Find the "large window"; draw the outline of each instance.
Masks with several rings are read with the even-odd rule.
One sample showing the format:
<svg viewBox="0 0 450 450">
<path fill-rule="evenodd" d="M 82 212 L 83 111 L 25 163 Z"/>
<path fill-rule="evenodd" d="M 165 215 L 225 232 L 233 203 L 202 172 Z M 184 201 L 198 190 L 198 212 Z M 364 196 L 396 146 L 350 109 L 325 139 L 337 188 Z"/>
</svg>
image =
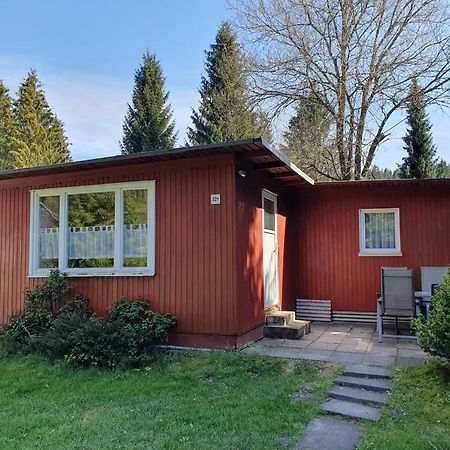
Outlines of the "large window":
<svg viewBox="0 0 450 450">
<path fill-rule="evenodd" d="M 360 230 L 360 256 L 368 255 L 379 256 L 401 256 L 400 239 L 399 209 L 395 208 L 387 209 L 364 209 L 360 210 L 359 222 Z"/>
<path fill-rule="evenodd" d="M 30 276 L 45 276 L 51 268 L 57 268 L 73 276 L 104 275 L 154 275 L 155 269 L 155 181 L 136 182 L 32 191 Z"/>
</svg>

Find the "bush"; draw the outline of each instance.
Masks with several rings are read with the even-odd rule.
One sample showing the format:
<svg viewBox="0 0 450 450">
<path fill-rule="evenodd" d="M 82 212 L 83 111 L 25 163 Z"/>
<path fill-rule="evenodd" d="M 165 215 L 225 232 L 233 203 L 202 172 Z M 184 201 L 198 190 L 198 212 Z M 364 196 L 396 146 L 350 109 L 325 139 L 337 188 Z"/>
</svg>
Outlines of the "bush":
<svg viewBox="0 0 450 450">
<path fill-rule="evenodd" d="M 431 355 L 443 357 L 450 363 L 450 270 L 444 280 L 443 284 L 439 286 L 432 300 L 432 308 L 427 321 L 422 315 L 413 322 L 420 345 L 423 350 Z"/>
<path fill-rule="evenodd" d="M 67 277 L 54 270 L 44 283 L 32 291 L 28 291 L 24 312 L 20 315 L 12 317 L 10 324 L 6 325 L 4 331 L 3 346 L 8 353 L 14 353 L 19 351 L 39 353 L 53 359 L 62 359 L 72 367 L 85 367 L 94 366 L 111 369 L 115 367 L 140 367 L 153 356 L 152 349 L 155 344 L 167 341 L 167 331 L 177 323 L 175 317 L 170 315 L 162 315 L 150 310 L 147 301 L 139 300 L 128 302 L 121 298 L 114 306 L 108 309 L 109 317 L 104 319 L 96 316 L 89 308 L 87 299 L 81 296 L 71 298 L 69 294 L 74 288 L 67 285 Z"/>
<path fill-rule="evenodd" d="M 33 342 L 37 336 L 45 333 L 51 326 L 56 317 L 63 311 L 71 309 L 76 299 L 81 301 L 82 297 L 71 298 L 70 294 L 75 288 L 67 285 L 67 276 L 61 273 L 57 270 L 52 270 L 46 281 L 32 290 L 25 290 L 25 304 L 23 313 L 19 315 L 12 315 L 8 324 L 3 327 L 4 334 L 3 343 L 4 350 L 8 353 L 15 353 L 19 351 L 26 352 L 32 351 Z"/>
</svg>

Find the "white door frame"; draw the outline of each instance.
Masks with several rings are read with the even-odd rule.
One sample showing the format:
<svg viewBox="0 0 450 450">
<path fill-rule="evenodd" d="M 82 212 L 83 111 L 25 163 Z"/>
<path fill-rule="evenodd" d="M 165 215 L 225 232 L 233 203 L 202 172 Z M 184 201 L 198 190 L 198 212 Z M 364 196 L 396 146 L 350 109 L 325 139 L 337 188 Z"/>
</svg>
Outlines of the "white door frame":
<svg viewBox="0 0 450 450">
<path fill-rule="evenodd" d="M 264 292 L 264 310 L 279 304 L 279 285 L 278 250 L 278 235 L 277 212 L 277 205 L 278 195 L 266 189 L 262 189 L 262 229 L 263 251 L 263 270 Z M 267 199 L 273 202 L 274 206 L 275 225 L 273 230 L 269 230 L 265 228 L 264 217 L 264 199 Z M 265 262 L 264 252 L 268 251 L 275 253 L 275 263 L 273 269 L 275 273 L 271 277 L 274 281 L 275 286 L 267 286 L 267 276 L 266 272 L 267 268 Z M 269 234 L 274 235 L 274 249 L 268 249 L 264 243 L 265 239 L 265 234 Z M 272 291 L 274 294 L 274 298 L 270 299 L 268 297 Z"/>
</svg>

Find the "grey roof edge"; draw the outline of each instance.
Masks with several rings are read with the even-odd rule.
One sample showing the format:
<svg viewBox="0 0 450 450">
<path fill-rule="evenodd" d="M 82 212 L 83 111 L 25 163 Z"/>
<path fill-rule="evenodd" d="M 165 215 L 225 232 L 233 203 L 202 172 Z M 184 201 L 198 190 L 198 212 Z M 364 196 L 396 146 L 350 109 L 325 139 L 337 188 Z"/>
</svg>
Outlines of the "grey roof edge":
<svg viewBox="0 0 450 450">
<path fill-rule="evenodd" d="M 314 185 L 314 181 L 309 176 L 304 173 L 287 158 L 273 147 L 261 137 L 255 137 L 246 139 L 192 146 L 185 146 L 172 149 L 162 149 L 134 154 L 118 155 L 103 157 L 50 165 L 0 171 L 0 181 L 30 176 L 38 176 L 52 170 L 65 169 L 68 173 L 71 169 L 76 170 L 80 170 L 85 166 L 91 164 L 98 164 L 116 162 L 121 162 L 125 163 L 129 160 L 154 156 L 154 157 L 166 155 L 181 155 L 199 150 L 211 150 L 243 145 L 260 145 L 271 153 L 299 176 L 309 183 Z"/>
<path fill-rule="evenodd" d="M 262 137 L 258 139 L 260 139 L 262 144 L 272 153 L 286 165 L 306 181 L 312 185 L 314 185 L 315 181 L 305 173 L 280 152 L 277 150 Z"/>
</svg>

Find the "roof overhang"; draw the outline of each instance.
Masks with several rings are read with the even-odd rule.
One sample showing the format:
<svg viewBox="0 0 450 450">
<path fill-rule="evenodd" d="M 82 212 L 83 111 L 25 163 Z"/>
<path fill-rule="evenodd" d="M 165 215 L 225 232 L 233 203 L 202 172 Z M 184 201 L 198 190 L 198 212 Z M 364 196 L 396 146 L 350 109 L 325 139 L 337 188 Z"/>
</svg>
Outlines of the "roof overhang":
<svg viewBox="0 0 450 450">
<path fill-rule="evenodd" d="M 250 163 L 257 170 L 265 173 L 272 178 L 288 185 L 303 185 L 314 184 L 313 180 L 303 172 L 283 155 L 272 147 L 264 139 L 256 138 L 221 143 L 171 149 L 164 149 L 136 154 L 123 155 L 59 164 L 29 168 L 0 171 L 0 180 L 9 180 L 28 177 L 58 174 L 132 165 L 154 162 L 160 162 L 186 159 L 204 156 L 211 156 L 223 154 L 236 154 Z"/>
</svg>

